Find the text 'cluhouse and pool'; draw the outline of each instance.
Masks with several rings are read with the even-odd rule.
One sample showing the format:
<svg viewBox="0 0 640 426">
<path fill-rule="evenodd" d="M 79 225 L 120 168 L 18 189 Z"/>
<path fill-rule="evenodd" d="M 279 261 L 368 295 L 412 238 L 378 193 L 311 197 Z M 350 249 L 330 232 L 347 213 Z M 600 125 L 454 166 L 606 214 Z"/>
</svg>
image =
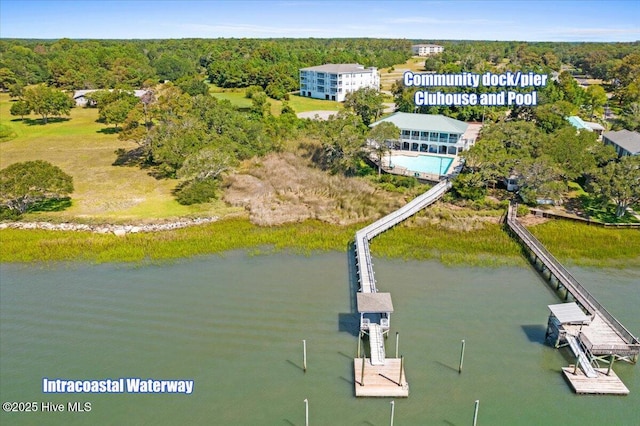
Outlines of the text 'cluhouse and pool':
<svg viewBox="0 0 640 426">
<path fill-rule="evenodd" d="M 480 87 L 505 88 L 506 90 L 482 93 L 465 92 L 453 93 L 438 91 L 419 90 L 414 93 L 414 102 L 416 106 L 535 106 L 538 101 L 537 91 L 522 91 L 514 89 L 538 88 L 546 86 L 548 77 L 546 74 L 540 74 L 532 72 L 508 72 L 497 74 L 489 72 L 480 74 L 465 72 L 454 74 L 424 73 L 414 73 L 406 70 L 403 77 L 403 82 L 406 87 L 431 87 L 435 88 L 446 87 L 472 88 L 476 89 Z"/>
</svg>

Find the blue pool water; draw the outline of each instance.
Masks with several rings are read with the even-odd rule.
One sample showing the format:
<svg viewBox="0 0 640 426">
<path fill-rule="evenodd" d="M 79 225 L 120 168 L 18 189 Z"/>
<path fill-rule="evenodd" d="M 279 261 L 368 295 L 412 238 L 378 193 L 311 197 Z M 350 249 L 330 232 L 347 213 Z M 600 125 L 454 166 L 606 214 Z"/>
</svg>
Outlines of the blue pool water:
<svg viewBox="0 0 640 426">
<path fill-rule="evenodd" d="M 409 156 L 397 155 L 392 155 L 390 158 L 391 165 L 403 167 L 412 171 L 440 175 L 446 174 L 453 160 L 452 158 L 448 157 L 428 155 Z"/>
</svg>

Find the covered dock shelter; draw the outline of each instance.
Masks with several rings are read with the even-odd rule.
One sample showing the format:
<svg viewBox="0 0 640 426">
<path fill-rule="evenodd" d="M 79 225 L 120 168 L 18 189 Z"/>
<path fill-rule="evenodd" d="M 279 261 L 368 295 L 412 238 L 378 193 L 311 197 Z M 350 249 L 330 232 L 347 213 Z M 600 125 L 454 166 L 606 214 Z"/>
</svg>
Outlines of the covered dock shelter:
<svg viewBox="0 0 640 426">
<path fill-rule="evenodd" d="M 394 309 L 390 293 L 363 293 L 359 292 L 357 295 L 357 309 L 360 316 L 360 329 L 362 332 L 369 331 L 371 324 L 379 324 L 384 333 L 387 335 L 390 327 L 390 315 Z"/>
</svg>

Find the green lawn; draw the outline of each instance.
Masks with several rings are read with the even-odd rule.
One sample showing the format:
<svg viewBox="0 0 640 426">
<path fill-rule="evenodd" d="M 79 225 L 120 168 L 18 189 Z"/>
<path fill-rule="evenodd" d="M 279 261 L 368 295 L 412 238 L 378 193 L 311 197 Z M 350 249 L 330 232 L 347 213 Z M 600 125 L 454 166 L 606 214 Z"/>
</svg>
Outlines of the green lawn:
<svg viewBox="0 0 640 426">
<path fill-rule="evenodd" d="M 176 202 L 171 193 L 177 184 L 177 180 L 157 180 L 139 167 L 113 166 L 116 156 L 115 151 L 121 147 L 128 150 L 136 147 L 135 143 L 119 141 L 116 134 L 105 132 L 107 126 L 96 122 L 98 115 L 97 109 L 73 108 L 70 116 L 59 121 L 53 120 L 44 126 L 33 114 L 24 121 L 9 115 L 11 102 L 7 94 L 0 94 L 0 123 L 10 126 L 16 134 L 15 138 L 0 144 L 0 169 L 13 163 L 39 159 L 48 161 L 58 166 L 73 177 L 75 190 L 71 196 L 73 205 L 64 211 L 28 214 L 24 219 L 31 220 L 48 219 L 57 221 L 82 220 L 89 222 L 120 221 L 124 222 L 151 219 L 162 219 L 183 216 L 216 216 L 231 210 L 221 202 L 193 206 L 183 206 Z"/>
<path fill-rule="evenodd" d="M 338 111 L 343 108 L 343 104 L 339 102 L 316 99 L 300 96 L 297 94 L 290 94 L 289 105 L 293 108 L 296 113 L 319 110 L 325 110 Z M 210 84 L 211 91 L 211 95 L 219 99 L 229 100 L 231 104 L 239 108 L 250 108 L 252 104 L 250 99 L 245 97 L 245 89 L 224 89 Z M 273 99 L 269 97 L 268 101 L 271 105 L 271 111 L 275 116 L 279 116 L 283 105 L 283 101 Z"/>
<path fill-rule="evenodd" d="M 222 100 L 226 100 L 230 101 L 232 105 L 241 108 L 250 108 L 252 104 L 251 99 L 245 97 L 245 91 L 243 90 L 241 91 L 236 91 L 214 92 L 210 94 L 216 98 Z"/>
</svg>

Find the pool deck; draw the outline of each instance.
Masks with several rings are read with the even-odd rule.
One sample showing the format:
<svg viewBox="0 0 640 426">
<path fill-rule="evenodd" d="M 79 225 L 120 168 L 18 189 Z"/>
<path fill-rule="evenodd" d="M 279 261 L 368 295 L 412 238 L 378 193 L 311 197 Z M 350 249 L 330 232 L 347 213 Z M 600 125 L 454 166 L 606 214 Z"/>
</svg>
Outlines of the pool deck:
<svg viewBox="0 0 640 426">
<path fill-rule="evenodd" d="M 459 156 L 444 154 L 440 154 L 399 150 L 391 150 L 389 155 L 386 155 L 382 160 L 382 169 L 386 172 L 391 174 L 416 177 L 416 178 L 432 182 L 436 182 L 440 181 L 442 177 L 455 175 L 460 168 L 461 168 L 462 160 Z M 433 173 L 428 173 L 411 170 L 401 166 L 389 167 L 389 156 L 395 156 L 418 157 L 422 155 L 427 155 L 433 157 L 439 157 L 448 158 L 453 160 L 449 167 L 444 174 L 440 175 Z M 377 158 L 372 158 L 373 162 L 377 164 Z"/>
</svg>

